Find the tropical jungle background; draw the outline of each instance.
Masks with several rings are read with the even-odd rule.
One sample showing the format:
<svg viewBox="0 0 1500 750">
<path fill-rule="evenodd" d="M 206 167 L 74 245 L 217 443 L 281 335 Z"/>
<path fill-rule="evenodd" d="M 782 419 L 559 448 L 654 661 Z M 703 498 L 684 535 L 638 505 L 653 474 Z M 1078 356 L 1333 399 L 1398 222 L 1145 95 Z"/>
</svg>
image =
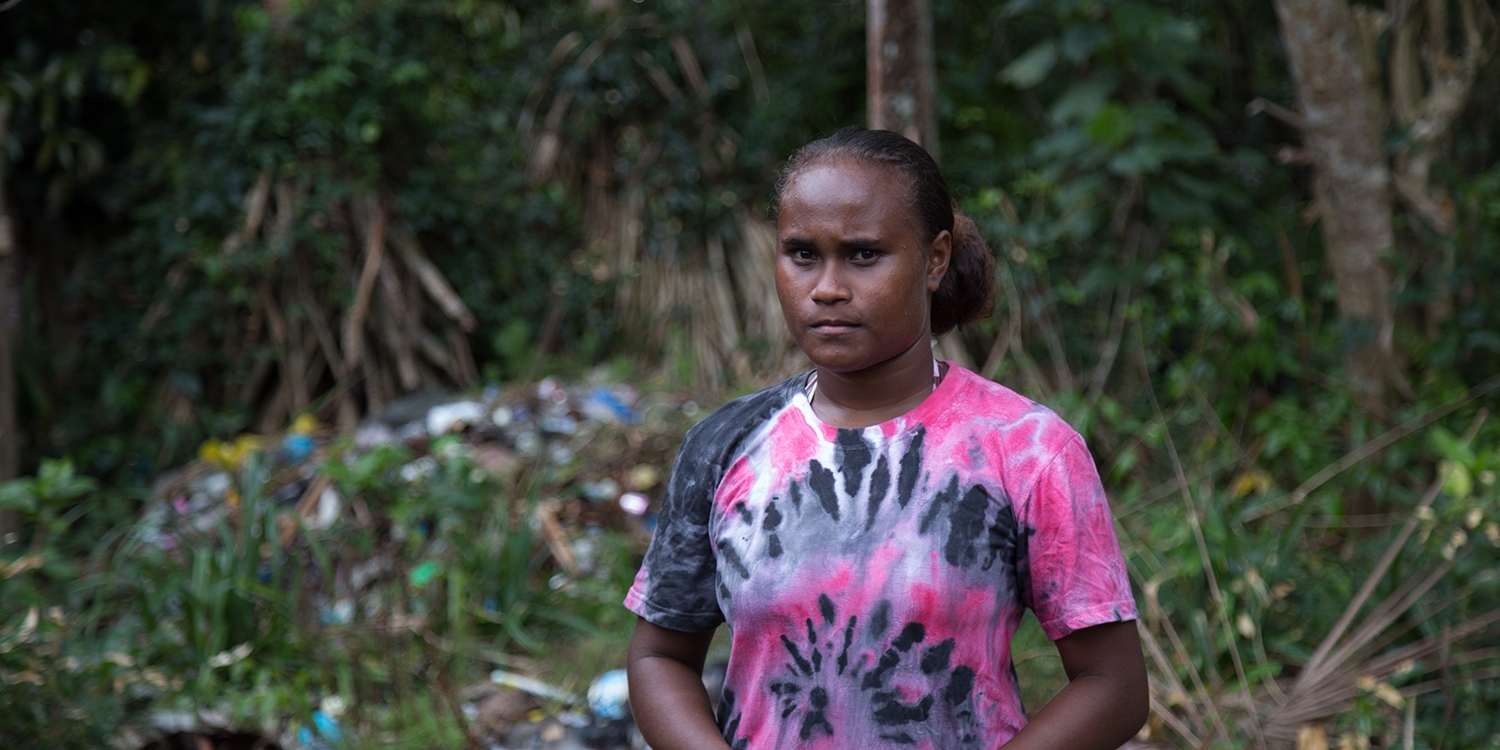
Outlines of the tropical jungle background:
<svg viewBox="0 0 1500 750">
<path fill-rule="evenodd" d="M 5 0 L 0 7 L 0 746 L 20 748 L 228 746 L 234 736 L 289 747 L 505 747 L 509 727 L 588 712 L 569 697 L 621 663 L 632 620 L 621 607 L 681 432 L 718 404 L 799 370 L 771 289 L 769 201 L 778 165 L 801 142 L 884 116 L 871 94 L 938 153 L 959 201 L 995 251 L 1000 302 L 994 316 L 940 342 L 943 355 L 1053 407 L 1085 435 L 1111 495 L 1142 613 L 1153 712 L 1138 744 L 1178 748 L 1472 748 L 1500 746 L 1500 399 L 1500 25 L 1493 0 L 1097 0 L 745 2 L 741 0 L 157 0 Z M 1015 648 L 1031 709 L 1063 680 L 1054 650 L 1029 626 Z M 555 687 L 500 719 L 491 670 Z"/>
</svg>

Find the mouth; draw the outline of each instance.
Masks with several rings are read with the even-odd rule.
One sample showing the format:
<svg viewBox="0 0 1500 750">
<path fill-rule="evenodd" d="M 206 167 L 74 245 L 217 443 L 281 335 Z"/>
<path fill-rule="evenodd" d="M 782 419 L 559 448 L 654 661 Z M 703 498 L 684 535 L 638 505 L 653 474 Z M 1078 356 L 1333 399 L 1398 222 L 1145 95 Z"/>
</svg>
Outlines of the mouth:
<svg viewBox="0 0 1500 750">
<path fill-rule="evenodd" d="M 860 327 L 859 323 L 843 320 L 821 320 L 813 322 L 809 326 L 810 329 L 815 332 L 827 335 L 832 335 L 848 333 Z"/>
</svg>

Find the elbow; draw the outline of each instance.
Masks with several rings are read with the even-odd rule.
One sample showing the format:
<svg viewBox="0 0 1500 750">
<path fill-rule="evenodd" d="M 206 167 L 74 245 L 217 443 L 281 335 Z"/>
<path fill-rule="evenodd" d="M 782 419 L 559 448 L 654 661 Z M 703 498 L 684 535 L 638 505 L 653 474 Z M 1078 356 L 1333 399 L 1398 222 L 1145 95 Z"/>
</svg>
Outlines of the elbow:
<svg viewBox="0 0 1500 750">
<path fill-rule="evenodd" d="M 1126 725 L 1130 731 L 1130 736 L 1136 736 L 1146 724 L 1149 718 L 1149 688 L 1143 684 L 1140 690 L 1132 698 L 1126 710 Z"/>
<path fill-rule="evenodd" d="M 1143 664 L 1137 675 L 1133 675 L 1128 688 L 1122 692 L 1124 697 L 1120 704 L 1121 726 L 1129 729 L 1129 737 L 1135 736 L 1148 721 L 1150 712 L 1150 686 Z"/>
</svg>

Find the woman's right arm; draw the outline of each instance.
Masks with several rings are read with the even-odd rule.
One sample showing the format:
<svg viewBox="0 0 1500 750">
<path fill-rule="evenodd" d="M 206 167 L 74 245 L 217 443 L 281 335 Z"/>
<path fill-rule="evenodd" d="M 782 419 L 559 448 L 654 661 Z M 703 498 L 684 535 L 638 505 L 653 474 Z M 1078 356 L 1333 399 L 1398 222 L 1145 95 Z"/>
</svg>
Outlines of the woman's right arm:
<svg viewBox="0 0 1500 750">
<path fill-rule="evenodd" d="M 627 661 L 631 710 L 646 742 L 655 750 L 700 750 L 714 748 L 729 750 L 716 723 L 702 679 L 702 670 L 714 631 L 698 633 L 678 631 L 654 625 L 638 618 Z"/>
</svg>

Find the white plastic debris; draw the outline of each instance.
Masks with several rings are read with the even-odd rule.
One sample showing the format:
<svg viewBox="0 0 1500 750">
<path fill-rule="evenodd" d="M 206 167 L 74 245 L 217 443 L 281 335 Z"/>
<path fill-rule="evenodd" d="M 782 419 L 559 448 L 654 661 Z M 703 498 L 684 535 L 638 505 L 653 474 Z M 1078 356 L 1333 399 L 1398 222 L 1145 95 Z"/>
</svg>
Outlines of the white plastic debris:
<svg viewBox="0 0 1500 750">
<path fill-rule="evenodd" d="M 404 465 L 399 469 L 398 474 L 403 481 L 413 482 L 433 476 L 438 468 L 437 460 L 430 456 L 422 456 Z"/>
<path fill-rule="evenodd" d="M 619 483 L 612 478 L 606 477 L 597 481 L 583 482 L 580 486 L 580 491 L 585 498 L 592 502 L 605 502 L 618 498 L 621 490 Z"/>
<path fill-rule="evenodd" d="M 542 448 L 542 441 L 540 437 L 537 433 L 528 430 L 520 433 L 515 440 L 515 448 L 521 455 L 531 457 L 536 456 Z"/>
<path fill-rule="evenodd" d="M 307 524 L 309 528 L 316 529 L 329 528 L 337 519 L 342 507 L 342 497 L 336 488 L 331 485 L 320 494 L 315 512 Z"/>
<path fill-rule="evenodd" d="M 559 688 L 532 678 L 497 669 L 491 672 L 490 677 L 491 682 L 501 686 L 514 688 L 538 697 L 555 700 L 572 705 L 578 705 L 582 703 L 579 696 Z"/>
<path fill-rule="evenodd" d="M 487 411 L 483 404 L 473 401 L 461 401 L 432 407 L 426 414 L 426 427 L 429 435 L 437 436 L 459 431 L 470 425 L 476 424 L 485 416 Z"/>
<path fill-rule="evenodd" d="M 494 425 L 501 428 L 509 426 L 514 419 L 514 413 L 510 407 L 502 405 L 494 409 L 491 414 L 491 419 Z"/>
<path fill-rule="evenodd" d="M 579 425 L 577 419 L 565 414 L 549 414 L 543 417 L 539 425 L 544 432 L 555 434 L 570 435 L 575 434 L 578 430 Z"/>
<path fill-rule="evenodd" d="M 204 477 L 199 485 L 203 491 L 213 498 L 218 499 L 223 498 L 233 483 L 233 478 L 227 472 L 217 471 Z"/>
<path fill-rule="evenodd" d="M 639 493 L 632 492 L 623 494 L 619 498 L 619 504 L 623 510 L 632 515 L 639 516 L 644 515 L 648 508 L 650 503 L 650 499 L 644 495 Z"/>
</svg>

